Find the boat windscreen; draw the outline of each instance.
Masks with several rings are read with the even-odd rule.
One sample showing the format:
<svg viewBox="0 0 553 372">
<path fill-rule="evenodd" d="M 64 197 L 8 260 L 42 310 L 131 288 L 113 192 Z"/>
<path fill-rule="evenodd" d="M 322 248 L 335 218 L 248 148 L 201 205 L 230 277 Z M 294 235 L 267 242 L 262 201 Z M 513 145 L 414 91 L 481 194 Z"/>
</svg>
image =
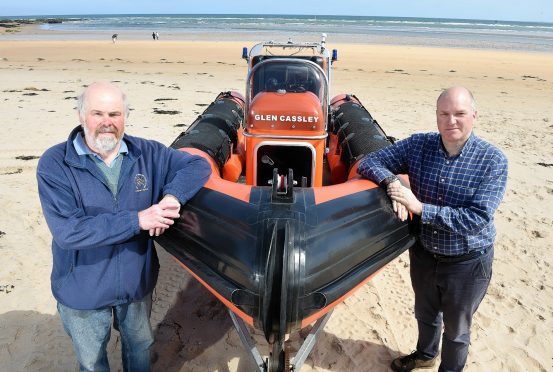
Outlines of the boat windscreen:
<svg viewBox="0 0 553 372">
<path fill-rule="evenodd" d="M 294 93 L 301 93 L 309 91 L 313 93 L 321 100 L 321 81 L 322 77 L 320 72 L 312 65 L 304 63 L 292 63 L 285 62 L 281 63 L 265 63 L 255 70 L 252 81 L 250 83 L 252 86 L 252 98 L 257 94 L 261 92 L 276 92 L 280 91 Z"/>
</svg>

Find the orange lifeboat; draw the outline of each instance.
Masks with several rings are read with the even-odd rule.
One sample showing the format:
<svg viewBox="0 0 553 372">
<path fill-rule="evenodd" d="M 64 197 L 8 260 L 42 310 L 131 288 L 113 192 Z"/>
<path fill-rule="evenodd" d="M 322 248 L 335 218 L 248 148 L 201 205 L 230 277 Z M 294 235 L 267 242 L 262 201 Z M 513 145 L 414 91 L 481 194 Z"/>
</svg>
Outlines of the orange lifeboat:
<svg viewBox="0 0 553 372">
<path fill-rule="evenodd" d="M 291 362 L 285 352 L 285 336 L 316 322 L 312 330 L 313 338 L 323 327 L 333 308 L 343 301 L 387 264 L 414 243 L 407 224 L 396 219 L 385 192 L 374 183 L 356 176 L 357 163 L 366 154 L 392 144 L 391 140 L 355 96 L 344 94 L 329 99 L 330 66 L 333 60 L 326 48 L 324 39 L 319 43 L 259 43 L 247 54 L 248 74 L 245 97 L 236 92 L 221 93 L 197 119 L 173 143 L 171 147 L 203 156 L 212 165 L 213 175 L 201 191 L 181 209 L 181 217 L 166 233 L 156 239 L 157 243 L 173 255 L 181 265 L 227 306 L 242 340 L 261 371 L 298 370 L 313 345 L 304 345 Z M 261 356 L 246 334 L 245 323 L 262 330 L 273 349 L 268 361 Z"/>
</svg>

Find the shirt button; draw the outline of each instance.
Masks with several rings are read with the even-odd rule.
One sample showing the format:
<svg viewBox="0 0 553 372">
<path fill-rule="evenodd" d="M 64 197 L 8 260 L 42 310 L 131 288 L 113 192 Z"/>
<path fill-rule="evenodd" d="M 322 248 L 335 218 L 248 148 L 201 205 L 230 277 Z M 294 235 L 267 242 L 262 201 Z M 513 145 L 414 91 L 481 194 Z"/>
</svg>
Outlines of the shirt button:
<svg viewBox="0 0 553 372">
<path fill-rule="evenodd" d="M 432 248 L 435 250 L 439 249 L 435 246 L 435 247 Z"/>
<path fill-rule="evenodd" d="M 451 161 L 446 161 L 446 164 L 449 164 L 450 162 Z"/>
<path fill-rule="evenodd" d="M 437 234 L 437 231 L 433 231 L 434 234 Z"/>
<path fill-rule="evenodd" d="M 446 180 L 443 178 L 442 177 L 441 182 L 444 182 Z"/>
<path fill-rule="evenodd" d="M 442 200 L 442 197 L 438 197 L 439 200 Z"/>
</svg>

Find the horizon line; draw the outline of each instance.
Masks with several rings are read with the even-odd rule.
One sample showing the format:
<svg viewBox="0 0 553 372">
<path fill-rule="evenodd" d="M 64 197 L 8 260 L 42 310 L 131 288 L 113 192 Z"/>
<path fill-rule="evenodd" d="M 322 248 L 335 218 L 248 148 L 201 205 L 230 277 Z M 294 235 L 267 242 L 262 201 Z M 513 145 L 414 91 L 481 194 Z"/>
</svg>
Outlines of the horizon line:
<svg viewBox="0 0 553 372">
<path fill-rule="evenodd" d="M 443 19 L 447 20 L 466 21 L 508 22 L 517 23 L 553 24 L 553 21 L 528 21 L 501 19 L 469 18 L 430 17 L 410 16 L 369 15 L 324 14 L 310 14 L 288 13 L 277 14 L 251 13 L 86 13 L 80 14 L 74 13 L 68 14 L 40 14 L 18 15 L 1 15 L 0 19 L 5 20 L 15 20 L 19 17 L 54 18 L 58 18 L 82 16 L 137 16 L 141 15 L 160 16 L 248 16 L 267 16 L 271 17 L 288 16 L 334 17 L 369 18 L 385 18 L 408 19 L 418 19 L 439 20 Z"/>
</svg>

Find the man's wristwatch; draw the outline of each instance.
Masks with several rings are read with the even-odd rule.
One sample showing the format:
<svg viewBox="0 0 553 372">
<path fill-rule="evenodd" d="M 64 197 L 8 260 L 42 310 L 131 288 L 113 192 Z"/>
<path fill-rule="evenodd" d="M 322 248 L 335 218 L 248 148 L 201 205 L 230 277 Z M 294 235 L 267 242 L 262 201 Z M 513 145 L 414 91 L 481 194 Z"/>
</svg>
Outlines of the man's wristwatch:
<svg viewBox="0 0 553 372">
<path fill-rule="evenodd" d="M 387 188 L 388 185 L 393 182 L 398 181 L 399 181 L 399 178 L 395 175 L 391 175 L 385 178 L 380 182 L 380 186 Z"/>
</svg>

